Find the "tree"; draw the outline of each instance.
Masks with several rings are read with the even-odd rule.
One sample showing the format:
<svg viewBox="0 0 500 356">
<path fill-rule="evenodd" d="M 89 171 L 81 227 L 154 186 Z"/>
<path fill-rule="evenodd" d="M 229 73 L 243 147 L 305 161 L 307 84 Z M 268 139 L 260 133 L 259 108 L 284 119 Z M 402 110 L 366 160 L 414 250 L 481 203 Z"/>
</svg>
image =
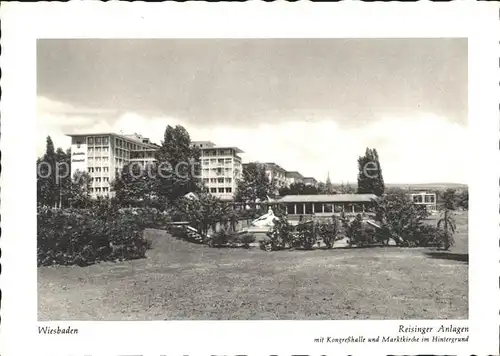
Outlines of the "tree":
<svg viewBox="0 0 500 356">
<path fill-rule="evenodd" d="M 352 194 L 356 193 L 356 189 L 349 184 L 340 183 L 342 184 L 336 188 L 340 194 Z"/>
<path fill-rule="evenodd" d="M 378 154 L 376 150 L 367 148 L 364 156 L 358 157 L 358 194 L 374 194 L 378 196 L 382 196 L 385 190 L 385 186 Z"/>
<path fill-rule="evenodd" d="M 186 129 L 182 126 L 178 125 L 174 127 L 167 125 L 161 146 L 156 153 L 156 161 L 155 191 L 159 199 L 172 201 L 190 192 L 197 192 L 201 191 L 200 172 L 200 151 L 197 147 L 192 147 L 190 136 Z"/>
<path fill-rule="evenodd" d="M 451 188 L 448 188 L 443 192 L 442 197 L 443 205 L 444 209 L 449 210 L 456 210 L 457 204 L 457 194 L 456 189 Z"/>
<path fill-rule="evenodd" d="M 254 203 L 267 200 L 274 190 L 272 183 L 266 173 L 264 165 L 253 162 L 244 166 L 242 174 L 242 179 L 237 182 L 236 201 L 247 203 Z"/>
<path fill-rule="evenodd" d="M 385 233 L 386 243 L 388 243 L 390 238 L 394 239 L 397 244 L 409 244 L 414 242 L 420 232 L 424 221 L 430 215 L 425 206 L 414 204 L 406 193 L 402 192 L 380 197 L 374 201 L 374 209 L 376 214 L 376 218 L 381 224 L 382 231 Z"/>
<path fill-rule="evenodd" d="M 59 207 L 69 206 L 69 201 L 71 181 L 71 159 L 70 149 L 65 151 L 61 148 L 55 149 L 51 137 L 47 135 L 46 144 L 46 152 L 42 157 L 37 159 L 37 204 L 42 206 Z"/>
<path fill-rule="evenodd" d="M 315 195 L 319 194 L 319 189 L 316 187 L 312 185 L 307 185 L 302 182 L 295 182 L 297 183 L 293 183 L 288 187 L 284 187 L 280 190 L 280 194 L 281 196 L 290 195 Z"/>
<path fill-rule="evenodd" d="M 203 236 L 207 236 L 209 230 L 211 229 L 215 232 L 217 224 L 221 224 L 225 221 L 225 217 L 229 216 L 229 212 L 230 208 L 228 204 L 208 193 L 201 193 L 196 199 L 186 198 L 182 198 L 177 200 L 172 208 L 174 210 L 173 215 L 178 219 L 189 221 L 190 225 L 198 230 L 199 233 Z"/>
<path fill-rule="evenodd" d="M 129 164 L 124 166 L 117 177 L 112 183 L 112 190 L 115 191 L 115 200 L 118 205 L 124 207 L 138 207 L 155 205 L 156 201 L 155 189 L 156 185 L 154 167 L 150 166 L 143 167 L 137 164 Z"/>
<path fill-rule="evenodd" d="M 469 198 L 468 189 L 466 188 L 462 190 L 458 197 L 458 206 L 463 209 L 466 210 L 470 209 L 469 208 L 469 204 L 468 206 L 469 200 Z"/>
<path fill-rule="evenodd" d="M 55 207 L 58 200 L 58 193 L 56 187 L 56 154 L 53 142 L 50 136 L 47 136 L 46 141 L 46 151 L 43 157 L 37 160 L 37 196 L 38 204 L 44 206 Z"/>
<path fill-rule="evenodd" d="M 71 153 L 70 149 L 65 151 L 61 148 L 57 148 L 55 153 L 57 170 L 56 171 L 55 194 L 57 199 L 56 204 L 59 207 L 65 207 L 69 206 L 69 202 L 71 191 L 72 180 L 71 173 Z"/>
<path fill-rule="evenodd" d="M 448 209 L 445 208 L 443 211 L 442 216 L 437 223 L 437 228 L 442 231 L 442 237 L 445 250 L 448 250 L 454 243 L 453 236 L 456 230 L 456 224 L 452 212 Z"/>
<path fill-rule="evenodd" d="M 68 202 L 70 207 L 75 208 L 85 208 L 90 207 L 92 202 L 90 194 L 91 178 L 88 172 L 84 172 L 76 171 L 73 176 L 71 182 L 69 195 Z"/>
</svg>

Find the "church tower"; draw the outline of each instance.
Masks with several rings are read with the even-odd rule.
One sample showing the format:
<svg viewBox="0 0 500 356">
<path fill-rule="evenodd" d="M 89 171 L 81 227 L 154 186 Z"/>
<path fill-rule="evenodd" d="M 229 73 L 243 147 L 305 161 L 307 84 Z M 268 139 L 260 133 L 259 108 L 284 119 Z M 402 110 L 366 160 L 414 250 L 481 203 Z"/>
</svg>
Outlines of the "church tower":
<svg viewBox="0 0 500 356">
<path fill-rule="evenodd" d="M 327 176 L 327 177 L 325 185 L 326 185 L 326 188 L 327 194 L 331 194 L 333 193 L 333 189 L 329 174 L 329 170 Z"/>
</svg>

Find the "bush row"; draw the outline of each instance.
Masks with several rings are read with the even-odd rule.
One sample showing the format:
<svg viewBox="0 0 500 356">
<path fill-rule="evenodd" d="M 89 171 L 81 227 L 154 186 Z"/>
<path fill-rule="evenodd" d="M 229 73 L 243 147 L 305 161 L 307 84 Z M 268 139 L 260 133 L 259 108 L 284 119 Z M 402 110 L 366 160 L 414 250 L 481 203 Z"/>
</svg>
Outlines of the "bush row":
<svg viewBox="0 0 500 356">
<path fill-rule="evenodd" d="M 323 246 L 327 248 L 332 248 L 335 242 L 346 237 L 349 247 L 360 247 L 365 246 L 388 245 L 390 240 L 394 240 L 397 245 L 410 247 L 441 246 L 447 237 L 444 231 L 435 226 L 431 226 L 424 223 L 417 224 L 406 230 L 404 234 L 396 234 L 390 225 L 385 224 L 379 230 L 363 222 L 361 215 L 357 215 L 354 219 L 343 216 L 339 219 L 335 217 L 321 221 L 302 223 L 295 227 L 289 224 L 285 217 L 281 217 L 267 234 L 267 238 L 259 242 L 261 250 L 272 251 L 294 248 L 311 249 L 315 246 Z"/>
<path fill-rule="evenodd" d="M 248 233 L 240 234 L 230 231 L 227 229 L 222 229 L 211 235 L 204 236 L 200 238 L 195 237 L 195 235 L 189 234 L 185 227 L 178 226 L 169 227 L 169 232 L 175 237 L 182 240 L 194 243 L 205 244 L 211 247 L 219 248 L 224 247 L 238 247 L 249 248 L 251 244 L 256 241 L 255 235 Z"/>
<path fill-rule="evenodd" d="M 127 209 L 114 209 L 110 207 L 99 206 L 91 209 L 54 209 L 42 207 L 38 209 L 37 216 L 38 229 L 37 236 L 37 260 L 39 266 L 44 266 L 57 264 L 62 265 L 76 265 L 83 266 L 102 261 L 128 260 L 145 257 L 147 243 L 143 236 L 143 229 L 149 227 L 155 227 L 161 224 L 163 216 L 155 211 L 135 211 Z"/>
</svg>

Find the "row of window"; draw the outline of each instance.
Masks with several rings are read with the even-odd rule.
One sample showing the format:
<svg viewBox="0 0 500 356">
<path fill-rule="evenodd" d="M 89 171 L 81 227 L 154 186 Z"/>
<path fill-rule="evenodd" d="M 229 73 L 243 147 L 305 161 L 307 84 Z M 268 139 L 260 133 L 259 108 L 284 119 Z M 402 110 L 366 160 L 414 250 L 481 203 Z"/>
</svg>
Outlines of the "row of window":
<svg viewBox="0 0 500 356">
<path fill-rule="evenodd" d="M 155 152 L 151 151 L 133 151 L 132 153 L 131 151 L 129 157 L 132 159 L 151 158 L 154 158 L 155 156 Z"/>
<path fill-rule="evenodd" d="M 117 138 L 116 137 L 115 142 L 116 147 L 125 149 L 130 150 L 136 150 L 134 151 L 140 150 L 145 148 L 143 147 L 145 146 L 136 144 Z"/>
<path fill-rule="evenodd" d="M 233 155 L 233 154 L 232 150 L 202 150 L 201 155 L 201 156 L 205 157 L 220 156 L 224 156 Z"/>
<path fill-rule="evenodd" d="M 99 183 L 104 182 L 108 182 L 109 184 L 109 177 L 91 177 L 91 181 L 94 182 Z"/>
<path fill-rule="evenodd" d="M 94 145 L 109 145 L 109 137 L 107 136 L 89 136 L 91 137 L 87 137 L 87 143 L 89 146 Z"/>
<path fill-rule="evenodd" d="M 232 178 L 227 178 L 227 177 L 225 178 L 203 178 L 203 182 L 206 183 L 227 183 L 231 184 L 232 182 Z"/>
<path fill-rule="evenodd" d="M 128 151 L 124 149 L 116 148 L 115 151 L 115 155 L 116 157 L 120 157 L 129 159 L 130 157 L 130 151 Z"/>
<path fill-rule="evenodd" d="M 413 202 L 416 203 L 431 203 L 431 204 L 436 202 L 435 195 L 413 195 Z"/>
<path fill-rule="evenodd" d="M 230 164 L 232 163 L 232 159 L 230 158 L 227 158 L 223 159 L 203 159 L 202 164 L 206 165 L 218 163 L 219 164 Z"/>
<path fill-rule="evenodd" d="M 353 204 L 349 203 L 345 204 L 336 203 L 338 204 L 328 203 L 290 203 L 286 205 L 286 209 L 288 214 L 302 214 L 325 213 L 339 213 L 343 212 L 352 213 L 350 212 L 360 213 L 366 211 L 371 211 L 372 209 L 371 204 Z"/>
<path fill-rule="evenodd" d="M 89 147 L 88 150 L 88 154 L 91 155 L 99 155 L 102 153 L 107 154 L 105 155 L 109 154 L 109 146 L 104 146 L 106 147 Z"/>
<path fill-rule="evenodd" d="M 232 188 L 210 188 L 210 193 L 232 193 Z"/>
<path fill-rule="evenodd" d="M 104 165 L 109 164 L 109 157 L 88 157 L 88 163 L 89 165 L 93 165 L 94 163 L 97 165 Z"/>
<path fill-rule="evenodd" d="M 98 173 L 102 172 L 107 173 L 109 172 L 109 167 L 89 167 L 88 170 L 89 173 Z"/>
<path fill-rule="evenodd" d="M 90 188 L 89 191 L 91 194 L 96 193 L 96 194 L 105 193 L 107 194 L 109 191 L 109 187 L 98 187 L 94 188 Z"/>
</svg>

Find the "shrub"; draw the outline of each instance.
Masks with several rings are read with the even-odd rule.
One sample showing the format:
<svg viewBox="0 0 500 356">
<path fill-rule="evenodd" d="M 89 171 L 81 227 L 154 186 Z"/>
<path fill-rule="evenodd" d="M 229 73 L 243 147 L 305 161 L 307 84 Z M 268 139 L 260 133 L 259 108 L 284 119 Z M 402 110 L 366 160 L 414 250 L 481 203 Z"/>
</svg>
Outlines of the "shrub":
<svg viewBox="0 0 500 356">
<path fill-rule="evenodd" d="M 428 210 L 423 206 L 414 204 L 405 192 L 399 193 L 385 196 L 376 200 L 374 208 L 376 213 L 377 220 L 380 221 L 384 230 L 385 238 L 393 238 L 398 245 L 413 245 L 413 241 L 420 230 L 425 220 L 429 215 Z"/>
<path fill-rule="evenodd" d="M 256 239 L 255 235 L 249 233 L 245 233 L 239 237 L 239 240 L 244 248 L 248 248 L 251 246 L 249 245 L 253 243 L 257 240 Z"/>
<path fill-rule="evenodd" d="M 194 242 L 189 236 L 184 226 L 174 226 L 176 225 L 168 227 L 168 230 L 171 235 L 179 239 L 187 241 Z"/>
<path fill-rule="evenodd" d="M 143 228 L 165 229 L 167 223 L 171 221 L 170 216 L 166 212 L 162 212 L 155 208 L 122 208 L 117 211 L 120 213 L 125 213 L 135 217 L 137 219 L 137 223 Z"/>
<path fill-rule="evenodd" d="M 270 238 L 265 238 L 267 239 L 261 240 L 259 242 L 259 248 L 264 251 L 273 251 L 271 242 Z"/>
<path fill-rule="evenodd" d="M 225 229 L 221 229 L 212 235 L 207 237 L 206 242 L 210 247 L 216 247 L 218 248 L 228 246 L 235 246 L 238 242 L 238 237 L 236 234 L 232 233 Z"/>
<path fill-rule="evenodd" d="M 313 223 L 304 223 L 306 224 L 301 224 L 297 226 L 297 233 L 295 234 L 296 240 L 295 247 L 300 247 L 306 249 L 312 249 L 317 240 L 316 237 L 316 233 L 315 228 Z"/>
<path fill-rule="evenodd" d="M 102 206 L 84 210 L 39 208 L 37 214 L 38 231 L 37 236 L 37 261 L 39 266 L 45 266 L 54 264 L 83 266 L 102 261 L 123 260 L 144 258 L 147 247 L 147 243 L 143 236 L 143 231 L 135 216 L 125 213 L 119 214 L 113 209 L 106 209 Z"/>
<path fill-rule="evenodd" d="M 275 220 L 272 228 L 267 233 L 267 238 L 263 242 L 267 250 L 272 250 L 272 251 L 285 249 L 287 247 L 291 247 L 292 241 L 293 243 L 292 227 L 287 221 L 286 217 L 282 216 Z"/>
<path fill-rule="evenodd" d="M 332 248 L 337 237 L 338 233 L 338 221 L 334 215 L 331 220 L 319 221 L 316 225 L 317 234 L 320 237 L 327 248 Z"/>
<path fill-rule="evenodd" d="M 442 243 L 443 237 L 442 231 L 438 227 L 424 224 L 417 229 L 411 237 L 412 237 L 411 241 L 410 246 L 419 246 L 423 247 L 428 246 L 438 246 Z"/>
<path fill-rule="evenodd" d="M 344 214 L 341 215 L 342 223 L 344 230 L 344 232 L 348 240 L 350 246 L 354 245 L 363 244 L 365 237 L 363 234 L 362 220 L 361 215 L 358 214 L 351 222 Z"/>
</svg>

